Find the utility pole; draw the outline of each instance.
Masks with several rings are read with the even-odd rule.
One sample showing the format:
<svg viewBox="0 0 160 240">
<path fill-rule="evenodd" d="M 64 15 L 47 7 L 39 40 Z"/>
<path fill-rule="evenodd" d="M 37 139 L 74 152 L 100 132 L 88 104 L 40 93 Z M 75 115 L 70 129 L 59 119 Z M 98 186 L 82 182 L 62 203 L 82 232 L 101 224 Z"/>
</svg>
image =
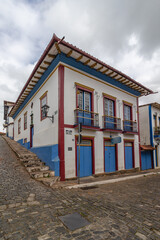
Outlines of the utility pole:
<svg viewBox="0 0 160 240">
<path fill-rule="evenodd" d="M 78 142 L 79 146 L 78 151 L 79 155 L 78 153 L 78 185 L 80 182 L 80 145 L 82 141 L 82 134 L 81 136 L 82 128 L 82 123 L 79 123 L 78 126 L 78 131 L 79 135 L 78 138 Z"/>
</svg>

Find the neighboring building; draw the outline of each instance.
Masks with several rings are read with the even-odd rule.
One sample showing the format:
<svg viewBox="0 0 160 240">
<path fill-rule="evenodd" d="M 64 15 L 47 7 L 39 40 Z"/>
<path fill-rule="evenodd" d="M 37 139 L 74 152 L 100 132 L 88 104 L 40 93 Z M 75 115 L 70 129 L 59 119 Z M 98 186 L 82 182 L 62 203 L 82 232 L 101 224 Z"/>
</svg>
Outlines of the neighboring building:
<svg viewBox="0 0 160 240">
<path fill-rule="evenodd" d="M 4 117 L 5 123 L 4 121 L 3 127 L 6 128 L 6 135 L 12 139 L 14 138 L 14 125 L 13 118 L 8 116 L 9 113 L 14 105 L 14 103 L 9 101 L 4 101 Z"/>
<path fill-rule="evenodd" d="M 140 127 L 140 140 L 142 152 L 142 169 L 156 168 L 156 167 L 160 166 L 160 145 L 159 147 L 160 139 L 160 104 L 155 102 L 156 103 L 146 104 L 139 107 Z"/>
<path fill-rule="evenodd" d="M 122 73 L 74 46 L 53 35 L 52 39 L 36 65 L 9 115 L 14 118 L 14 139 L 34 152 L 54 170 L 56 175 L 60 175 L 62 181 L 67 178 L 73 178 L 77 176 L 78 168 L 78 145 L 77 141 L 78 133 L 78 123 L 82 123 L 82 135 L 83 139 L 80 148 L 80 177 L 106 172 L 113 172 L 117 170 L 128 169 L 140 167 L 139 127 L 138 104 L 138 97 L 152 93 L 153 92 Z M 49 119 L 44 109 L 48 110 Z"/>
</svg>

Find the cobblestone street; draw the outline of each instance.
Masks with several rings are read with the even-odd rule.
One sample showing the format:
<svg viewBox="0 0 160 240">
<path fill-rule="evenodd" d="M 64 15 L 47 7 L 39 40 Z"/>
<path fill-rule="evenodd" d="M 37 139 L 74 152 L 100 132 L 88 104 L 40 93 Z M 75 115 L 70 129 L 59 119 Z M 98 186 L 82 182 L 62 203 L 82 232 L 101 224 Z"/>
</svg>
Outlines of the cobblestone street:
<svg viewBox="0 0 160 240">
<path fill-rule="evenodd" d="M 31 178 L 25 169 L 7 144 L 4 139 L 0 137 L 0 240 L 8 239 L 17 240 L 40 240 L 63 239 L 73 239 L 78 240 L 89 239 L 109 239 L 122 240 L 126 239 L 130 240 L 135 239 L 160 239 L 160 174 L 111 184 L 103 185 L 88 190 L 76 189 L 52 189 Z M 75 212 L 79 214 L 91 223 L 85 227 L 72 231 L 66 228 L 58 217 Z"/>
</svg>

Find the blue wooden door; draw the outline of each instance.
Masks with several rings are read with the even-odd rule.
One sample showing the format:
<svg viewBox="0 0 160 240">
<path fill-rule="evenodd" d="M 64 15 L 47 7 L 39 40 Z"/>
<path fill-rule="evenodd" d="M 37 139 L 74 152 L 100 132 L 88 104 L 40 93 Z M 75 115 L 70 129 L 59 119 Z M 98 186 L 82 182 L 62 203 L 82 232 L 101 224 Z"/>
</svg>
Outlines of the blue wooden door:
<svg viewBox="0 0 160 240">
<path fill-rule="evenodd" d="M 141 166 L 142 170 L 145 170 L 153 168 L 152 167 L 152 151 L 141 151 Z"/>
<path fill-rule="evenodd" d="M 115 144 L 111 144 L 111 142 L 109 141 L 105 141 L 105 172 L 112 172 L 116 171 L 116 148 Z"/>
<path fill-rule="evenodd" d="M 106 98 L 104 98 L 104 107 L 105 123 L 105 128 L 110 129 L 114 129 L 115 127 L 115 125 L 114 120 L 115 122 L 114 115 L 115 111 L 114 106 L 114 101 L 110 99 Z"/>
<path fill-rule="evenodd" d="M 129 169 L 133 168 L 133 144 L 129 142 L 125 142 L 125 169 Z"/>
<path fill-rule="evenodd" d="M 80 177 L 82 177 L 91 176 L 92 174 L 92 141 L 90 140 L 83 140 L 81 144 L 80 145 Z M 78 169 L 79 163 L 78 165 L 79 157 L 79 147 L 77 144 L 77 176 L 78 174 Z"/>
<path fill-rule="evenodd" d="M 82 125 L 91 126 L 91 120 L 92 122 L 91 117 L 91 93 L 85 91 L 79 90 L 78 99 L 78 105 L 79 109 L 78 118 L 78 123 L 82 123 Z"/>
</svg>

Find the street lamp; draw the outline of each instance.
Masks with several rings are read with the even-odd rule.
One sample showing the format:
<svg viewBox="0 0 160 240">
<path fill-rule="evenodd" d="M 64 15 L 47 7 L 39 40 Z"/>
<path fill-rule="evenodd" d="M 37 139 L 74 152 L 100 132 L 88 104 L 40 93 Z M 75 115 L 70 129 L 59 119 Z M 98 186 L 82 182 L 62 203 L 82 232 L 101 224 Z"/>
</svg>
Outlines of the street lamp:
<svg viewBox="0 0 160 240">
<path fill-rule="evenodd" d="M 48 112 L 50 107 L 46 104 L 41 107 L 42 111 L 42 116 L 43 114 L 46 118 L 50 118 L 53 124 L 54 120 L 54 115 L 50 116 L 48 116 Z"/>
</svg>

